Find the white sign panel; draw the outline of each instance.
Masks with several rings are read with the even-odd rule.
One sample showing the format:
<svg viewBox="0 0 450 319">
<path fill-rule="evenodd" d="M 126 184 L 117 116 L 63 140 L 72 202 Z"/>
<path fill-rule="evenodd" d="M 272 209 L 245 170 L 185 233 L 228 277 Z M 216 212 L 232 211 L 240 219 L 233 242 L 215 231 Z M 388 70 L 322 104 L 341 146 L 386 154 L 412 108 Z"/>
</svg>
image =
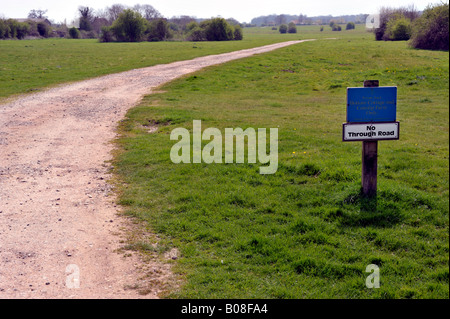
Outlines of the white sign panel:
<svg viewBox="0 0 450 319">
<path fill-rule="evenodd" d="M 399 140 L 399 122 L 393 122 L 391 123 L 360 123 L 356 124 L 344 123 L 343 126 L 343 141 L 354 141 L 387 140 Z"/>
</svg>

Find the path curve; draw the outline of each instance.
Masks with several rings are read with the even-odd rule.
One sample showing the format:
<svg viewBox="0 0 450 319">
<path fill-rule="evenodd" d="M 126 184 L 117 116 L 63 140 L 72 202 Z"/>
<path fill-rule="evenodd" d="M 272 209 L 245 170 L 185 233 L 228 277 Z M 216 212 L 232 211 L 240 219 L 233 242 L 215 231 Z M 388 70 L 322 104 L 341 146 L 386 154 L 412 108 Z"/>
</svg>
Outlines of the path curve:
<svg viewBox="0 0 450 319">
<path fill-rule="evenodd" d="M 112 141 L 116 136 L 117 123 L 124 118 L 126 111 L 137 104 L 145 94 L 150 94 L 152 89 L 183 75 L 214 65 L 310 40 L 286 42 L 250 49 L 128 71 L 56 87 L 35 94 L 25 95 L 6 104 L 0 104 L 0 298 L 87 298 L 91 299 L 110 298 L 157 298 L 159 284 L 154 285 L 155 289 L 146 295 L 139 294 L 139 290 L 126 287 L 139 286 L 143 276 L 139 256 L 126 257 L 114 251 L 123 246 L 124 226 L 128 223 L 119 213 L 119 208 L 115 206 L 111 188 L 106 181 L 110 178 L 107 161 L 111 160 Z M 167 264 L 146 263 L 145 280 L 158 283 L 165 280 L 170 272 Z"/>
</svg>

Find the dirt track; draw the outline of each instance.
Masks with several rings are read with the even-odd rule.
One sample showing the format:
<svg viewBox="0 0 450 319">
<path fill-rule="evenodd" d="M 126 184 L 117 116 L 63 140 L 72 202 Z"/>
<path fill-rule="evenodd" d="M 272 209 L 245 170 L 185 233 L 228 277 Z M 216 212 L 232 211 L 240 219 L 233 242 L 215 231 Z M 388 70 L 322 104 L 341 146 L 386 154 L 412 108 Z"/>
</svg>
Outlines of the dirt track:
<svg viewBox="0 0 450 319">
<path fill-rule="evenodd" d="M 107 161 L 111 159 L 112 141 L 116 136 L 116 125 L 124 116 L 127 110 L 137 104 L 142 97 L 154 88 L 183 75 L 205 67 L 269 51 L 304 41 L 292 41 L 258 48 L 134 70 L 61 86 L 30 95 L 26 95 L 6 104 L 0 104 L 0 298 L 157 298 L 160 284 L 170 276 L 170 266 L 156 261 L 147 262 L 144 270 L 140 269 L 142 262 L 136 254 L 129 257 L 115 251 L 122 246 L 128 222 L 120 215 L 110 186 L 106 181 L 110 178 Z M 138 289 L 125 289 L 129 287 L 141 287 L 151 281 L 154 288 L 149 294 L 141 295 Z M 71 279 L 78 278 L 78 282 Z"/>
</svg>

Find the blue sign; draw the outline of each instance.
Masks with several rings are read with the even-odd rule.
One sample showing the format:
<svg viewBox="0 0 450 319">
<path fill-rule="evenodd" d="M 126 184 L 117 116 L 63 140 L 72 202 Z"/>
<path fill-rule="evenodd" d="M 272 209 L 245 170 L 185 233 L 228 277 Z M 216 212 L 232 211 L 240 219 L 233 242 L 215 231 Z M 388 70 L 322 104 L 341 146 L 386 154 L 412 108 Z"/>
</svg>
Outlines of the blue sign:
<svg viewBox="0 0 450 319">
<path fill-rule="evenodd" d="M 358 87 L 356 88 L 347 88 L 347 123 L 380 122 L 396 122 L 397 96 L 397 87 Z"/>
</svg>

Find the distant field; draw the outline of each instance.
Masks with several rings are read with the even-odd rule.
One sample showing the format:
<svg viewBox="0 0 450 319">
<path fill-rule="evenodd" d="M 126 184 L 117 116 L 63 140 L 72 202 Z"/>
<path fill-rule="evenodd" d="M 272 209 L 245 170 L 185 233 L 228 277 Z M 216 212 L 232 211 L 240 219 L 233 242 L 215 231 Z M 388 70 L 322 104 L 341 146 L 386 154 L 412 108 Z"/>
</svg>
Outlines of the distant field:
<svg viewBox="0 0 450 319">
<path fill-rule="evenodd" d="M 156 42 L 126 43 L 100 43 L 96 40 L 53 39 L 55 38 L 39 40 L 12 40 L 0 41 L 0 99 L 11 95 L 36 91 L 45 87 L 65 82 L 76 81 L 107 74 L 182 60 L 186 60 L 201 56 L 223 53 L 265 45 L 279 42 L 292 40 L 335 36 L 337 32 L 332 32 L 329 27 L 325 27 L 325 32 L 316 32 L 321 28 L 318 26 L 302 27 L 300 32 L 296 34 L 281 34 L 268 28 L 250 28 L 244 29 L 244 40 L 227 42 Z M 351 37 L 360 34 L 355 31 L 338 32 L 340 36 Z M 360 31 L 364 26 L 358 26 Z"/>
<path fill-rule="evenodd" d="M 100 43 L 96 40 L 51 39 L 37 40 L 16 40 L 0 41 L 0 99 L 14 94 L 32 92 L 48 86 L 66 82 L 75 81 L 102 75 L 182 60 L 186 60 L 205 55 L 216 54 L 265 45 L 295 39 L 303 39 L 306 35 L 301 34 L 293 35 L 284 35 L 274 32 L 270 34 L 247 29 L 243 41 L 219 42 L 156 42 L 126 43 Z"/>
<path fill-rule="evenodd" d="M 449 92 L 449 53 L 411 50 L 405 42 L 375 42 L 372 35 L 361 29 L 349 32 L 320 32 L 318 27 L 301 28 L 298 37 L 322 39 L 210 68 L 175 81 L 161 88 L 162 93 L 147 96 L 140 105 L 129 111 L 120 128 L 119 151 L 114 162 L 122 205 L 128 214 L 142 220 L 149 229 L 160 237 L 156 249 L 152 240 L 132 242 L 129 248 L 154 253 L 162 253 L 174 248 L 180 251 L 174 270 L 184 279 L 181 289 L 167 291 L 167 297 L 178 298 L 449 298 Z M 401 140 L 379 142 L 379 192 L 376 200 L 366 200 L 360 194 L 361 160 L 361 142 L 343 143 L 341 138 L 346 106 L 346 87 L 361 86 L 365 79 L 379 79 L 381 86 L 399 86 L 398 119 L 401 123 Z M 176 141 L 170 141 L 170 132 L 177 127 L 192 129 L 192 120 L 202 120 L 202 130 L 212 126 L 223 132 L 225 128 L 279 128 L 279 169 L 275 175 L 259 175 L 260 164 L 172 164 L 169 153 Z M 369 263 L 380 267 L 381 289 L 366 289 L 366 267 Z M 279 35 L 269 29 L 253 29 L 248 38 L 261 43 Z M 157 132 L 148 133 L 149 126 L 158 126 Z M 338 36 L 338 41 L 325 39 Z"/>
</svg>

